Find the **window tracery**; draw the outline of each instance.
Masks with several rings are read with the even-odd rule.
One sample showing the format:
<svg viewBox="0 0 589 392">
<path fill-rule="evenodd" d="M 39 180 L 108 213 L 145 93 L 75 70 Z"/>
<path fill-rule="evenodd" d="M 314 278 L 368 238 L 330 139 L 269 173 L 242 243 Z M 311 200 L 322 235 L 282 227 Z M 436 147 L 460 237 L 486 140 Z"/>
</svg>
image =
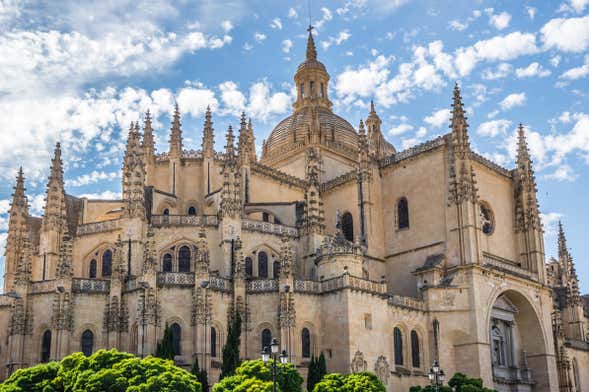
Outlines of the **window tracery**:
<svg viewBox="0 0 589 392">
<path fill-rule="evenodd" d="M 481 227 L 484 234 L 489 235 L 493 233 L 495 227 L 494 216 L 493 212 L 488 204 L 483 202 L 479 204 L 479 213 L 481 221 Z"/>
</svg>

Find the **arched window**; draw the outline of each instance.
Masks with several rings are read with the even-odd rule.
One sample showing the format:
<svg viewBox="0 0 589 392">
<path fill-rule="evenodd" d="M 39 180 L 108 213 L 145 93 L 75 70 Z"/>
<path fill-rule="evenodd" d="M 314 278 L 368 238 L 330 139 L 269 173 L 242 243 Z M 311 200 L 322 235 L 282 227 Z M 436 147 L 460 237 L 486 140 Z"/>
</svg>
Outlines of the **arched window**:
<svg viewBox="0 0 589 392">
<path fill-rule="evenodd" d="M 190 268 L 191 252 L 188 246 L 183 246 L 179 249 L 178 258 L 178 271 L 181 272 L 190 272 Z"/>
<path fill-rule="evenodd" d="M 311 339 L 309 330 L 307 328 L 303 328 L 301 332 L 301 341 L 302 347 L 301 351 L 303 359 L 304 358 L 310 358 L 311 354 Z"/>
<path fill-rule="evenodd" d="M 506 359 L 505 338 L 503 333 L 498 326 L 494 325 L 491 329 L 492 356 L 492 361 L 494 365 L 506 366 L 507 362 Z"/>
<path fill-rule="evenodd" d="M 267 253 L 266 253 L 262 251 L 258 253 L 258 276 L 261 278 L 268 278 L 268 258 Z"/>
<path fill-rule="evenodd" d="M 111 276 L 112 272 L 112 252 L 111 250 L 107 250 L 103 253 L 102 260 L 102 276 Z"/>
<path fill-rule="evenodd" d="M 90 356 L 92 354 L 93 350 L 93 343 L 94 339 L 93 332 L 89 330 L 85 330 L 82 334 L 81 339 L 81 349 L 82 353 L 86 356 Z"/>
<path fill-rule="evenodd" d="M 171 325 L 172 339 L 172 346 L 174 355 L 180 355 L 181 353 L 181 327 L 176 323 L 175 323 Z"/>
<path fill-rule="evenodd" d="M 246 257 L 245 260 L 245 267 L 246 275 L 247 277 L 251 277 L 253 274 L 253 262 L 251 257 Z"/>
<path fill-rule="evenodd" d="M 97 270 L 97 261 L 94 259 L 92 259 L 89 264 L 89 278 L 96 278 Z"/>
<path fill-rule="evenodd" d="M 163 210 L 163 215 L 168 216 L 169 214 L 169 209 L 167 208 Z"/>
<path fill-rule="evenodd" d="M 217 336 L 216 329 L 213 327 L 211 327 L 210 336 L 211 353 L 211 357 L 216 357 L 217 355 Z"/>
<path fill-rule="evenodd" d="M 417 333 L 414 329 L 411 332 L 411 344 L 412 362 L 412 366 L 415 368 L 420 368 L 420 357 L 419 338 Z"/>
<path fill-rule="evenodd" d="M 44 363 L 49 362 L 50 358 L 51 348 L 51 343 L 52 335 L 50 330 L 46 330 L 43 334 L 42 336 L 41 357 L 41 362 Z"/>
<path fill-rule="evenodd" d="M 262 351 L 266 349 L 264 348 L 269 348 L 271 344 L 272 339 L 272 335 L 270 330 L 268 329 L 264 329 L 261 335 Z"/>
<path fill-rule="evenodd" d="M 342 216 L 341 218 L 342 232 L 346 240 L 353 242 L 354 240 L 353 218 L 350 212 L 345 212 Z"/>
<path fill-rule="evenodd" d="M 191 205 L 188 209 L 188 215 L 191 216 L 195 216 L 196 214 L 196 208 L 192 206 Z"/>
<path fill-rule="evenodd" d="M 163 257 L 162 271 L 165 272 L 172 272 L 173 267 L 172 260 L 172 255 L 168 253 L 166 253 Z"/>
<path fill-rule="evenodd" d="M 273 275 L 274 279 L 278 279 L 279 278 L 280 270 L 280 262 L 277 260 L 276 259 L 273 263 Z"/>
<path fill-rule="evenodd" d="M 409 216 L 408 203 L 407 199 L 404 197 L 398 201 L 397 207 L 398 229 L 410 228 L 409 227 Z"/>
<path fill-rule="evenodd" d="M 395 326 L 394 331 L 394 355 L 395 365 L 403 365 L 403 340 L 401 330 Z"/>
</svg>

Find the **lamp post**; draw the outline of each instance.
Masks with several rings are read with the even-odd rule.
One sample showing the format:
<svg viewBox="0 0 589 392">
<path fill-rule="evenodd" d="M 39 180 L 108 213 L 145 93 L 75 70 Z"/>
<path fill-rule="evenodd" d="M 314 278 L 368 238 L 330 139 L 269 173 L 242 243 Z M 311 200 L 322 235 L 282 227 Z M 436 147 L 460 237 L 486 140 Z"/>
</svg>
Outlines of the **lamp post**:
<svg viewBox="0 0 589 392">
<path fill-rule="evenodd" d="M 445 380 L 445 374 L 443 370 L 441 369 L 437 360 L 434 360 L 433 364 L 428 375 L 430 382 L 435 388 L 436 392 L 438 392 L 440 387 L 441 386 L 442 386 Z"/>
<path fill-rule="evenodd" d="M 283 350 L 278 356 L 279 348 L 279 341 L 275 338 L 273 338 L 270 347 L 266 346 L 262 352 L 262 359 L 264 363 L 267 363 L 271 356 L 273 361 L 272 367 L 273 375 L 273 392 L 276 392 L 277 372 L 278 374 L 277 363 L 277 358 L 279 358 L 281 364 L 285 364 L 288 363 L 288 356 L 286 350 Z"/>
</svg>

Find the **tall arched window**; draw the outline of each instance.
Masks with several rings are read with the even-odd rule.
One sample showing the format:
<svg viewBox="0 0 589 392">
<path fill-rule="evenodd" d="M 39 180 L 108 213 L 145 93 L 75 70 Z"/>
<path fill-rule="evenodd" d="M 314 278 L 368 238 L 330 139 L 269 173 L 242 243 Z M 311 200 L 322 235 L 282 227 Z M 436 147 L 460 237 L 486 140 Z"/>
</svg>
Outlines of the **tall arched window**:
<svg viewBox="0 0 589 392">
<path fill-rule="evenodd" d="M 111 250 L 107 250 L 103 253 L 102 260 L 102 276 L 111 276 L 112 272 L 112 252 Z"/>
<path fill-rule="evenodd" d="M 46 330 L 43 334 L 42 336 L 41 355 L 41 362 L 44 363 L 49 362 L 51 350 L 51 343 L 52 335 L 50 330 Z"/>
<path fill-rule="evenodd" d="M 188 208 L 188 215 L 191 216 L 195 216 L 196 214 L 196 208 L 192 206 Z"/>
<path fill-rule="evenodd" d="M 354 240 L 353 218 L 350 212 L 345 212 L 342 216 L 341 218 L 342 232 L 346 240 L 353 242 Z"/>
<path fill-rule="evenodd" d="M 173 323 L 170 328 L 171 328 L 172 336 L 172 346 L 174 355 L 180 355 L 181 353 L 181 328 L 177 323 Z"/>
<path fill-rule="evenodd" d="M 211 326 L 210 337 L 211 353 L 211 357 L 216 357 L 217 355 L 217 333 L 215 328 Z"/>
<path fill-rule="evenodd" d="M 173 267 L 172 260 L 172 255 L 168 253 L 167 253 L 163 256 L 162 271 L 165 272 L 172 272 Z"/>
<path fill-rule="evenodd" d="M 420 368 L 420 357 L 419 338 L 417 333 L 414 329 L 411 332 L 411 344 L 412 362 L 412 366 L 415 368 Z"/>
<path fill-rule="evenodd" d="M 181 272 L 190 272 L 190 266 L 191 252 L 188 246 L 183 246 L 179 249 L 178 258 L 178 271 Z"/>
<path fill-rule="evenodd" d="M 82 334 L 81 339 L 81 349 L 82 353 L 86 356 L 88 356 L 92 355 L 93 349 L 93 343 L 94 339 L 93 332 L 89 330 L 85 330 Z"/>
<path fill-rule="evenodd" d="M 394 331 L 394 356 L 395 364 L 398 365 L 403 365 L 403 340 L 401 330 L 395 326 Z"/>
<path fill-rule="evenodd" d="M 251 257 L 246 257 L 245 260 L 245 265 L 246 275 L 247 277 L 251 277 L 253 274 L 253 262 Z"/>
<path fill-rule="evenodd" d="M 270 330 L 268 329 L 264 329 L 261 334 L 262 352 L 265 348 L 269 348 L 271 344 L 272 339 L 272 335 Z"/>
<path fill-rule="evenodd" d="M 261 278 L 268 278 L 268 257 L 266 252 L 261 251 L 258 255 L 258 276 Z"/>
<path fill-rule="evenodd" d="M 94 259 L 92 259 L 89 264 L 89 278 L 96 278 L 97 270 L 97 261 Z"/>
<path fill-rule="evenodd" d="M 280 262 L 277 260 L 276 259 L 273 263 L 273 275 L 274 279 L 278 279 L 279 278 L 280 270 Z"/>
<path fill-rule="evenodd" d="M 311 338 L 309 330 L 307 328 L 303 328 L 301 332 L 301 341 L 302 347 L 301 351 L 303 359 L 304 358 L 310 358 L 311 354 Z"/>
<path fill-rule="evenodd" d="M 409 216 L 408 203 L 407 199 L 404 197 L 398 201 L 397 208 L 398 229 L 410 228 L 409 227 Z"/>
</svg>

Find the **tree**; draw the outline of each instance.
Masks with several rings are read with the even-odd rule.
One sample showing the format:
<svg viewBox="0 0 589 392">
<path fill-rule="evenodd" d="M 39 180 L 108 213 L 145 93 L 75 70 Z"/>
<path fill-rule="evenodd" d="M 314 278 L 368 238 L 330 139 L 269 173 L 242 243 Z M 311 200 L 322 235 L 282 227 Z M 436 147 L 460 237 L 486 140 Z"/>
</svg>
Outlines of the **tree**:
<svg viewBox="0 0 589 392">
<path fill-rule="evenodd" d="M 235 374 L 235 370 L 239 367 L 240 363 L 239 355 L 240 351 L 241 321 L 242 322 L 239 312 L 235 312 L 234 316 L 230 319 L 230 323 L 226 343 L 223 348 L 222 357 L 222 362 L 221 379 Z"/>
<path fill-rule="evenodd" d="M 209 392 L 208 374 L 207 373 L 205 369 L 199 369 L 199 366 L 198 357 L 195 357 L 195 361 L 191 370 L 191 372 L 197 379 L 201 384 L 203 392 Z"/>
<path fill-rule="evenodd" d="M 66 357 L 61 361 L 38 365 L 28 368 L 18 370 L 7 379 L 0 387 L 0 392 L 51 392 L 71 391 L 104 392 L 201 392 L 201 386 L 195 377 L 186 371 L 174 365 L 172 361 L 151 357 L 140 359 L 130 354 L 120 352 L 113 350 L 100 350 L 88 357 L 80 353 L 75 353 Z"/>
<path fill-rule="evenodd" d="M 319 381 L 327 374 L 327 370 L 325 357 L 323 353 L 321 351 L 318 361 L 317 365 L 318 369 L 318 377 Z"/>
<path fill-rule="evenodd" d="M 163 359 L 167 359 L 174 360 L 173 336 L 171 328 L 166 324 L 163 338 L 157 344 L 156 352 L 155 356 Z"/>
<path fill-rule="evenodd" d="M 369 392 L 384 392 L 386 391 L 385 387 L 373 373 L 367 372 L 363 372 L 346 375 L 335 373 L 327 375 L 316 385 L 312 392 L 354 392 L 358 391 Z"/>
<path fill-rule="evenodd" d="M 307 391 L 313 391 L 314 386 L 321 381 L 323 377 L 327 374 L 326 363 L 323 353 L 321 353 L 318 359 L 312 355 L 311 361 L 309 365 L 307 379 Z"/>
<path fill-rule="evenodd" d="M 439 389 L 440 392 L 496 392 L 495 390 L 486 388 L 483 385 L 482 379 L 478 378 L 471 378 L 462 373 L 455 373 L 453 377 L 449 380 L 448 385 L 441 386 Z M 424 387 L 418 386 L 414 386 L 410 388 L 410 392 L 435 392 L 436 390 L 434 386 L 429 385 Z"/>
<path fill-rule="evenodd" d="M 254 361 L 245 361 L 235 370 L 235 375 L 224 378 L 217 384 L 213 388 L 213 392 L 246 391 L 271 391 L 273 383 L 272 366 L 271 362 L 265 363 L 259 359 Z M 278 391 L 293 392 L 302 392 L 302 387 L 303 379 L 298 373 L 293 364 L 277 364 L 278 369 L 277 380 Z"/>
</svg>

